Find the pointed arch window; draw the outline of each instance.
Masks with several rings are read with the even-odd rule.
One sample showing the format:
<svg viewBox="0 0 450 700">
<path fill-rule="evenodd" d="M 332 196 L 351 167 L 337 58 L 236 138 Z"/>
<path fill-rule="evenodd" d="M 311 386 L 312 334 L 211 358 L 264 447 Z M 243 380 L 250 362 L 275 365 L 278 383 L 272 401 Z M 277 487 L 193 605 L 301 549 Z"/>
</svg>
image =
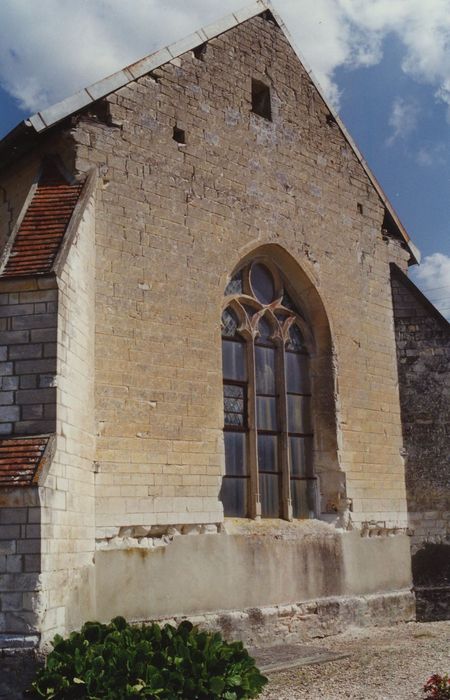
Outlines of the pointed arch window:
<svg viewBox="0 0 450 700">
<path fill-rule="evenodd" d="M 225 515 L 235 517 L 301 518 L 314 517 L 316 513 L 316 480 L 313 469 L 313 429 L 311 411 L 311 385 L 309 367 L 309 356 L 312 346 L 312 337 L 304 318 L 291 299 L 280 271 L 270 261 L 256 260 L 239 270 L 229 282 L 225 291 L 225 306 L 222 317 L 222 349 L 223 365 L 225 469 L 221 492 Z"/>
</svg>

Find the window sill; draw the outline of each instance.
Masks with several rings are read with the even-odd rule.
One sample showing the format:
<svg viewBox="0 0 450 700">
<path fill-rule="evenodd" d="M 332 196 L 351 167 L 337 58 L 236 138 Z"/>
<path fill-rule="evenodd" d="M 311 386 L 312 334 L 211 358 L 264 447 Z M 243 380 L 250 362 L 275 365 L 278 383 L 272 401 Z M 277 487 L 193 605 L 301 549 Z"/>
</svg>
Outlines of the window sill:
<svg viewBox="0 0 450 700">
<path fill-rule="evenodd" d="M 225 517 L 224 522 L 224 532 L 229 535 L 270 536 L 284 540 L 291 539 L 296 539 L 300 537 L 315 534 L 331 534 L 336 532 L 335 524 L 330 524 L 318 519 L 309 519 L 288 521 L 280 519 L 263 519 L 257 520 L 241 518 L 235 518 Z"/>
</svg>

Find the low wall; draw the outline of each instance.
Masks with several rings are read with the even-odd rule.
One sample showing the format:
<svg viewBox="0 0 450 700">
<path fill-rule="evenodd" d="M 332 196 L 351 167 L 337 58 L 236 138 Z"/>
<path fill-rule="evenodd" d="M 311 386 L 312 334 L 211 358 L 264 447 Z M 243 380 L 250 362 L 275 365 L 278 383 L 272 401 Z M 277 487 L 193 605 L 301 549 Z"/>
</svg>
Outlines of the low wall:
<svg viewBox="0 0 450 700">
<path fill-rule="evenodd" d="M 118 614 L 133 620 L 142 620 L 202 616 L 205 626 L 231 627 L 229 635 L 259 643 L 251 629 L 258 628 L 263 618 L 272 619 L 265 633 L 265 643 L 273 643 L 279 632 L 278 619 L 296 618 L 294 637 L 312 636 L 335 633 L 348 624 L 387 624 L 414 617 L 414 601 L 411 591 L 411 571 L 409 541 L 405 534 L 362 537 L 359 531 L 343 532 L 316 521 L 315 525 L 301 524 L 278 531 L 258 531 L 257 527 L 247 532 L 208 534 L 167 538 L 158 546 L 151 546 L 111 543 L 110 547 L 97 551 L 95 556 L 97 616 L 103 622 Z"/>
</svg>

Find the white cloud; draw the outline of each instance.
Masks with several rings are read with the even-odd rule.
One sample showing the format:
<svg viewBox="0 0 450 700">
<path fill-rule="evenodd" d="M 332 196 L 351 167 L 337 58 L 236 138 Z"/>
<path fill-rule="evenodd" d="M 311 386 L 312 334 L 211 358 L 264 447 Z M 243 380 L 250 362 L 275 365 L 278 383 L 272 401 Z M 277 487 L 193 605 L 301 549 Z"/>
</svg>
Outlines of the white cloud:
<svg viewBox="0 0 450 700">
<path fill-rule="evenodd" d="M 26 110 L 35 111 L 61 99 L 65 96 L 220 17 L 245 5 L 245 0 L 191 0 L 190 4 L 182 0 L 97 0 L 93 2 L 86 0 L 40 0 L 39 4 L 24 0 L 3 0 L 0 4 L 0 84 L 18 100 L 21 107 Z M 312 64 L 323 87 L 336 102 L 339 94 L 331 76 L 335 67 L 349 61 L 351 54 L 356 54 L 354 60 L 363 63 L 368 61 L 367 46 L 352 40 L 350 27 L 335 0 L 280 0 L 279 7 L 308 60 Z"/>
<path fill-rule="evenodd" d="M 388 145 L 392 145 L 397 139 L 407 139 L 410 134 L 416 129 L 419 112 L 419 107 L 415 102 L 398 97 L 394 101 L 389 119 L 389 124 L 392 128 L 392 134 L 387 141 Z"/>
<path fill-rule="evenodd" d="M 432 255 L 426 256 L 420 266 L 415 268 L 412 276 L 414 281 L 441 312 L 444 316 L 450 320 L 450 256 L 440 253 L 433 253 Z"/>
<path fill-rule="evenodd" d="M 416 159 L 419 165 L 426 167 L 439 166 L 445 165 L 448 161 L 449 151 L 445 143 L 439 142 L 438 144 L 422 146 L 418 150 Z"/>
<path fill-rule="evenodd" d="M 23 109 L 33 111 L 42 108 L 207 23 L 246 4 L 246 0 L 163 0 L 41 0 L 37 3 L 26 0 L 0 0 L 0 84 L 18 100 Z M 274 0 L 301 50 L 331 100 L 337 103 L 340 95 L 333 79 L 334 69 L 344 65 L 351 67 L 373 65 L 381 60 L 383 40 L 395 33 L 405 46 L 404 70 L 418 80 L 430 82 L 435 88 L 437 98 L 450 105 L 450 0 L 318 0 Z"/>
</svg>

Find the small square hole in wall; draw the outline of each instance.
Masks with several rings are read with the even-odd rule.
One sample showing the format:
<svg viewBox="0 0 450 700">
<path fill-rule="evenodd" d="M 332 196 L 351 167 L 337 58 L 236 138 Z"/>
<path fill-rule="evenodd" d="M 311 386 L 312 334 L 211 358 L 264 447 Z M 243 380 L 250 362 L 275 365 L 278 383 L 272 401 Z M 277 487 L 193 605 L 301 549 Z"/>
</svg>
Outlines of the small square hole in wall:
<svg viewBox="0 0 450 700">
<path fill-rule="evenodd" d="M 204 60 L 207 48 L 207 44 L 206 42 L 198 46 L 193 49 L 193 53 L 195 58 L 202 61 Z"/>
<path fill-rule="evenodd" d="M 363 206 L 362 204 L 358 202 L 357 205 L 357 210 L 360 215 L 363 215 Z"/>
<path fill-rule="evenodd" d="M 272 120 L 271 102 L 270 87 L 258 80 L 252 79 L 252 111 L 268 120 Z"/>
<path fill-rule="evenodd" d="M 173 130 L 173 139 L 179 144 L 183 144 L 183 146 L 186 142 L 185 131 L 175 126 Z"/>
</svg>

